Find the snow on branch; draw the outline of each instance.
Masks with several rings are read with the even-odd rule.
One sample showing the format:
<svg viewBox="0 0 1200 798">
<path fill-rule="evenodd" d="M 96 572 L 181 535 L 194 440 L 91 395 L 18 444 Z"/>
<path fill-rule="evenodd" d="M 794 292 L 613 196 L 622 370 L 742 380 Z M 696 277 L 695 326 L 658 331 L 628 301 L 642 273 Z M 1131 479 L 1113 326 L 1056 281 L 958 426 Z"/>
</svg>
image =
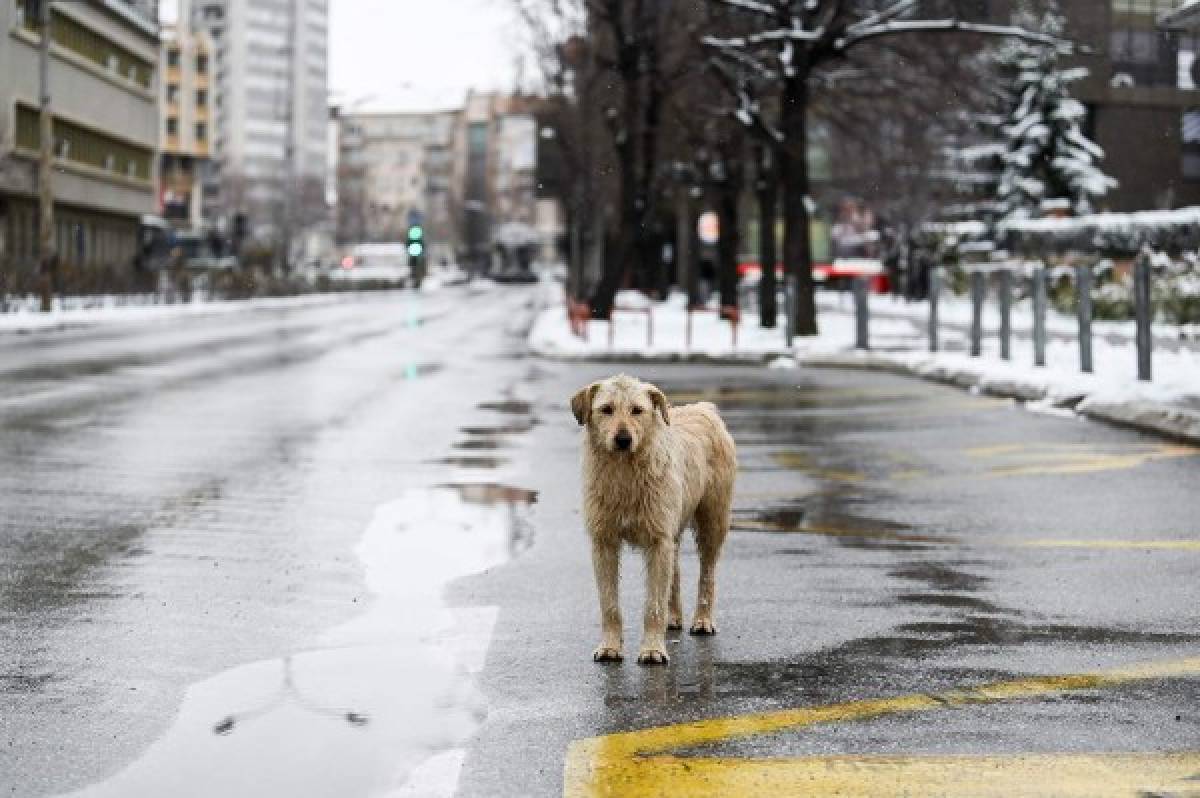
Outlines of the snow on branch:
<svg viewBox="0 0 1200 798">
<path fill-rule="evenodd" d="M 733 117 L 744 126 L 758 131 L 774 144 L 782 144 L 785 140 L 782 132 L 770 125 L 763 115 L 760 104 L 747 85 L 729 70 L 728 66 L 718 61 L 713 61 L 709 63 L 713 71 L 737 100 L 738 107 L 731 112 Z"/>
<path fill-rule="evenodd" d="M 797 20 L 794 20 L 793 26 L 788 28 L 779 28 L 739 37 L 721 38 L 708 36 L 701 38 L 704 44 L 715 47 L 729 48 L 733 47 L 740 48 L 752 47 L 757 45 L 790 41 L 815 42 L 821 39 L 825 34 L 823 26 L 813 30 L 804 29 Z"/>
<path fill-rule="evenodd" d="M 918 0 L 900 0 L 893 5 L 873 14 L 847 27 L 847 33 L 855 33 L 861 29 L 873 27 L 886 22 L 908 11 L 917 5 Z"/>
<path fill-rule="evenodd" d="M 1028 30 L 1019 26 L 973 23 L 951 18 L 946 19 L 901 21 L 889 20 L 873 26 L 848 28 L 845 35 L 834 42 L 835 49 L 844 50 L 868 40 L 893 35 L 927 32 L 965 32 L 1018 39 L 1050 46 L 1064 52 L 1070 52 L 1073 47 L 1071 42 L 1050 35 Z"/>
<path fill-rule="evenodd" d="M 778 9 L 768 4 L 754 0 L 713 0 L 718 3 L 733 9 L 738 10 L 765 15 L 773 18 L 777 16 Z"/>
</svg>

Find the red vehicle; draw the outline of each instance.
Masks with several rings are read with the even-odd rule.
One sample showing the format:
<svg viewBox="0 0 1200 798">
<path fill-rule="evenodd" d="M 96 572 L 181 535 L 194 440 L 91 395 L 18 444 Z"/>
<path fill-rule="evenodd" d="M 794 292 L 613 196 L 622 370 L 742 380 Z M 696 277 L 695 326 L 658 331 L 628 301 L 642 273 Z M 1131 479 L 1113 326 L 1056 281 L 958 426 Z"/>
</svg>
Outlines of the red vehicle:
<svg viewBox="0 0 1200 798">
<path fill-rule="evenodd" d="M 819 262 L 813 264 L 813 277 L 816 284 L 836 289 L 848 288 L 851 280 L 858 277 L 868 277 L 870 290 L 874 293 L 887 293 L 890 289 L 890 283 L 881 263 L 878 259 L 868 258 L 839 258 L 831 262 Z M 761 276 L 761 266 L 758 260 L 741 260 L 738 265 L 739 278 L 745 282 L 756 283 Z M 784 274 L 783 263 L 778 263 L 776 267 L 777 280 L 782 281 Z"/>
</svg>

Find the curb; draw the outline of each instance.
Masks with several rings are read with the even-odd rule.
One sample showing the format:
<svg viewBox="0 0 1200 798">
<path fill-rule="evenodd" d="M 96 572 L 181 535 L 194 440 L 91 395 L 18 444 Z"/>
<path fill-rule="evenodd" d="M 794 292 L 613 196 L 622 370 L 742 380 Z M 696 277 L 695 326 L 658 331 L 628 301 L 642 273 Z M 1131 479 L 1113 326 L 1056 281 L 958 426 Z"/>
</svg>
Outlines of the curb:
<svg viewBox="0 0 1200 798">
<path fill-rule="evenodd" d="M 729 365 L 761 365 L 781 357 L 791 357 L 790 353 L 783 351 L 771 352 L 747 353 L 743 355 L 710 355 L 702 353 L 692 353 L 688 354 L 673 352 L 650 354 L 634 352 L 574 353 L 545 352 L 530 348 L 529 354 L 545 359 L 559 362 L 578 363 L 688 364 Z"/>
<path fill-rule="evenodd" d="M 1200 411 L 1147 400 L 1133 400 L 1122 402 L 1107 401 L 1076 392 L 1052 392 L 1044 386 L 1010 378 L 990 378 L 971 370 L 937 365 L 915 366 L 873 353 L 857 354 L 798 356 L 800 365 L 819 368 L 844 368 L 880 371 L 937 382 L 999 398 L 1013 399 L 1022 402 L 1047 402 L 1089 419 L 1161 436 L 1191 444 L 1200 444 Z"/>
</svg>

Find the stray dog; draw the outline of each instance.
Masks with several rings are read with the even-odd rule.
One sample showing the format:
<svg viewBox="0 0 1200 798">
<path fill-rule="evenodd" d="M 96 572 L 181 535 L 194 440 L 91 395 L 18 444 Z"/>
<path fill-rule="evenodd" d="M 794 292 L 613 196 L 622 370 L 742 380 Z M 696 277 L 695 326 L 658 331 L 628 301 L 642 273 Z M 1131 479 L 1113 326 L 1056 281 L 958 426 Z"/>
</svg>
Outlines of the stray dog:
<svg viewBox="0 0 1200 798">
<path fill-rule="evenodd" d="M 737 466 L 735 445 L 714 405 L 705 402 L 672 408 L 661 389 L 628 376 L 620 375 L 585 386 L 571 400 L 572 413 L 585 431 L 582 466 L 585 518 L 590 538 L 602 620 L 602 640 L 592 656 L 596 662 L 622 660 L 622 625 L 618 597 L 619 552 L 623 541 L 643 550 L 646 568 L 646 596 L 643 637 L 638 659 L 639 664 L 667 664 L 666 630 L 682 628 L 683 615 L 680 593 L 679 546 L 684 528 L 693 524 L 701 566 L 692 635 L 714 635 L 715 568 L 730 525 L 733 489 Z"/>
</svg>

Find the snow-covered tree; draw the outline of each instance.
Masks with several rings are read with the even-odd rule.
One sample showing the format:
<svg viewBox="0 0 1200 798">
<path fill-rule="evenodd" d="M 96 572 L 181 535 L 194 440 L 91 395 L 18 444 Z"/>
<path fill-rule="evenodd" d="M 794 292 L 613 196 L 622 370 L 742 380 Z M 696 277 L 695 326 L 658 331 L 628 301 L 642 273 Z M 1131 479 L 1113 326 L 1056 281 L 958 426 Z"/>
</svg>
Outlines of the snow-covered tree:
<svg viewBox="0 0 1200 798">
<path fill-rule="evenodd" d="M 1091 213 L 1095 201 L 1116 186 L 1116 181 L 1101 170 L 1099 164 L 1104 156 L 1103 150 L 1083 133 L 1081 126 L 1086 116 L 1086 108 L 1071 96 L 1070 86 L 1088 74 L 1088 69 L 1081 67 L 1063 69 L 1059 64 L 1060 48 L 1019 40 L 1009 42 L 1001 49 L 998 58 L 1003 70 L 1013 80 L 1012 101 L 1000 131 L 1004 145 L 1002 158 L 1003 169 L 997 191 L 1002 218 L 1027 218 L 1036 215 L 1046 202 L 1062 201 L 1077 215 Z M 1036 27 L 1047 36 L 1059 38 L 1063 31 L 1063 18 L 1048 12 Z"/>
</svg>

